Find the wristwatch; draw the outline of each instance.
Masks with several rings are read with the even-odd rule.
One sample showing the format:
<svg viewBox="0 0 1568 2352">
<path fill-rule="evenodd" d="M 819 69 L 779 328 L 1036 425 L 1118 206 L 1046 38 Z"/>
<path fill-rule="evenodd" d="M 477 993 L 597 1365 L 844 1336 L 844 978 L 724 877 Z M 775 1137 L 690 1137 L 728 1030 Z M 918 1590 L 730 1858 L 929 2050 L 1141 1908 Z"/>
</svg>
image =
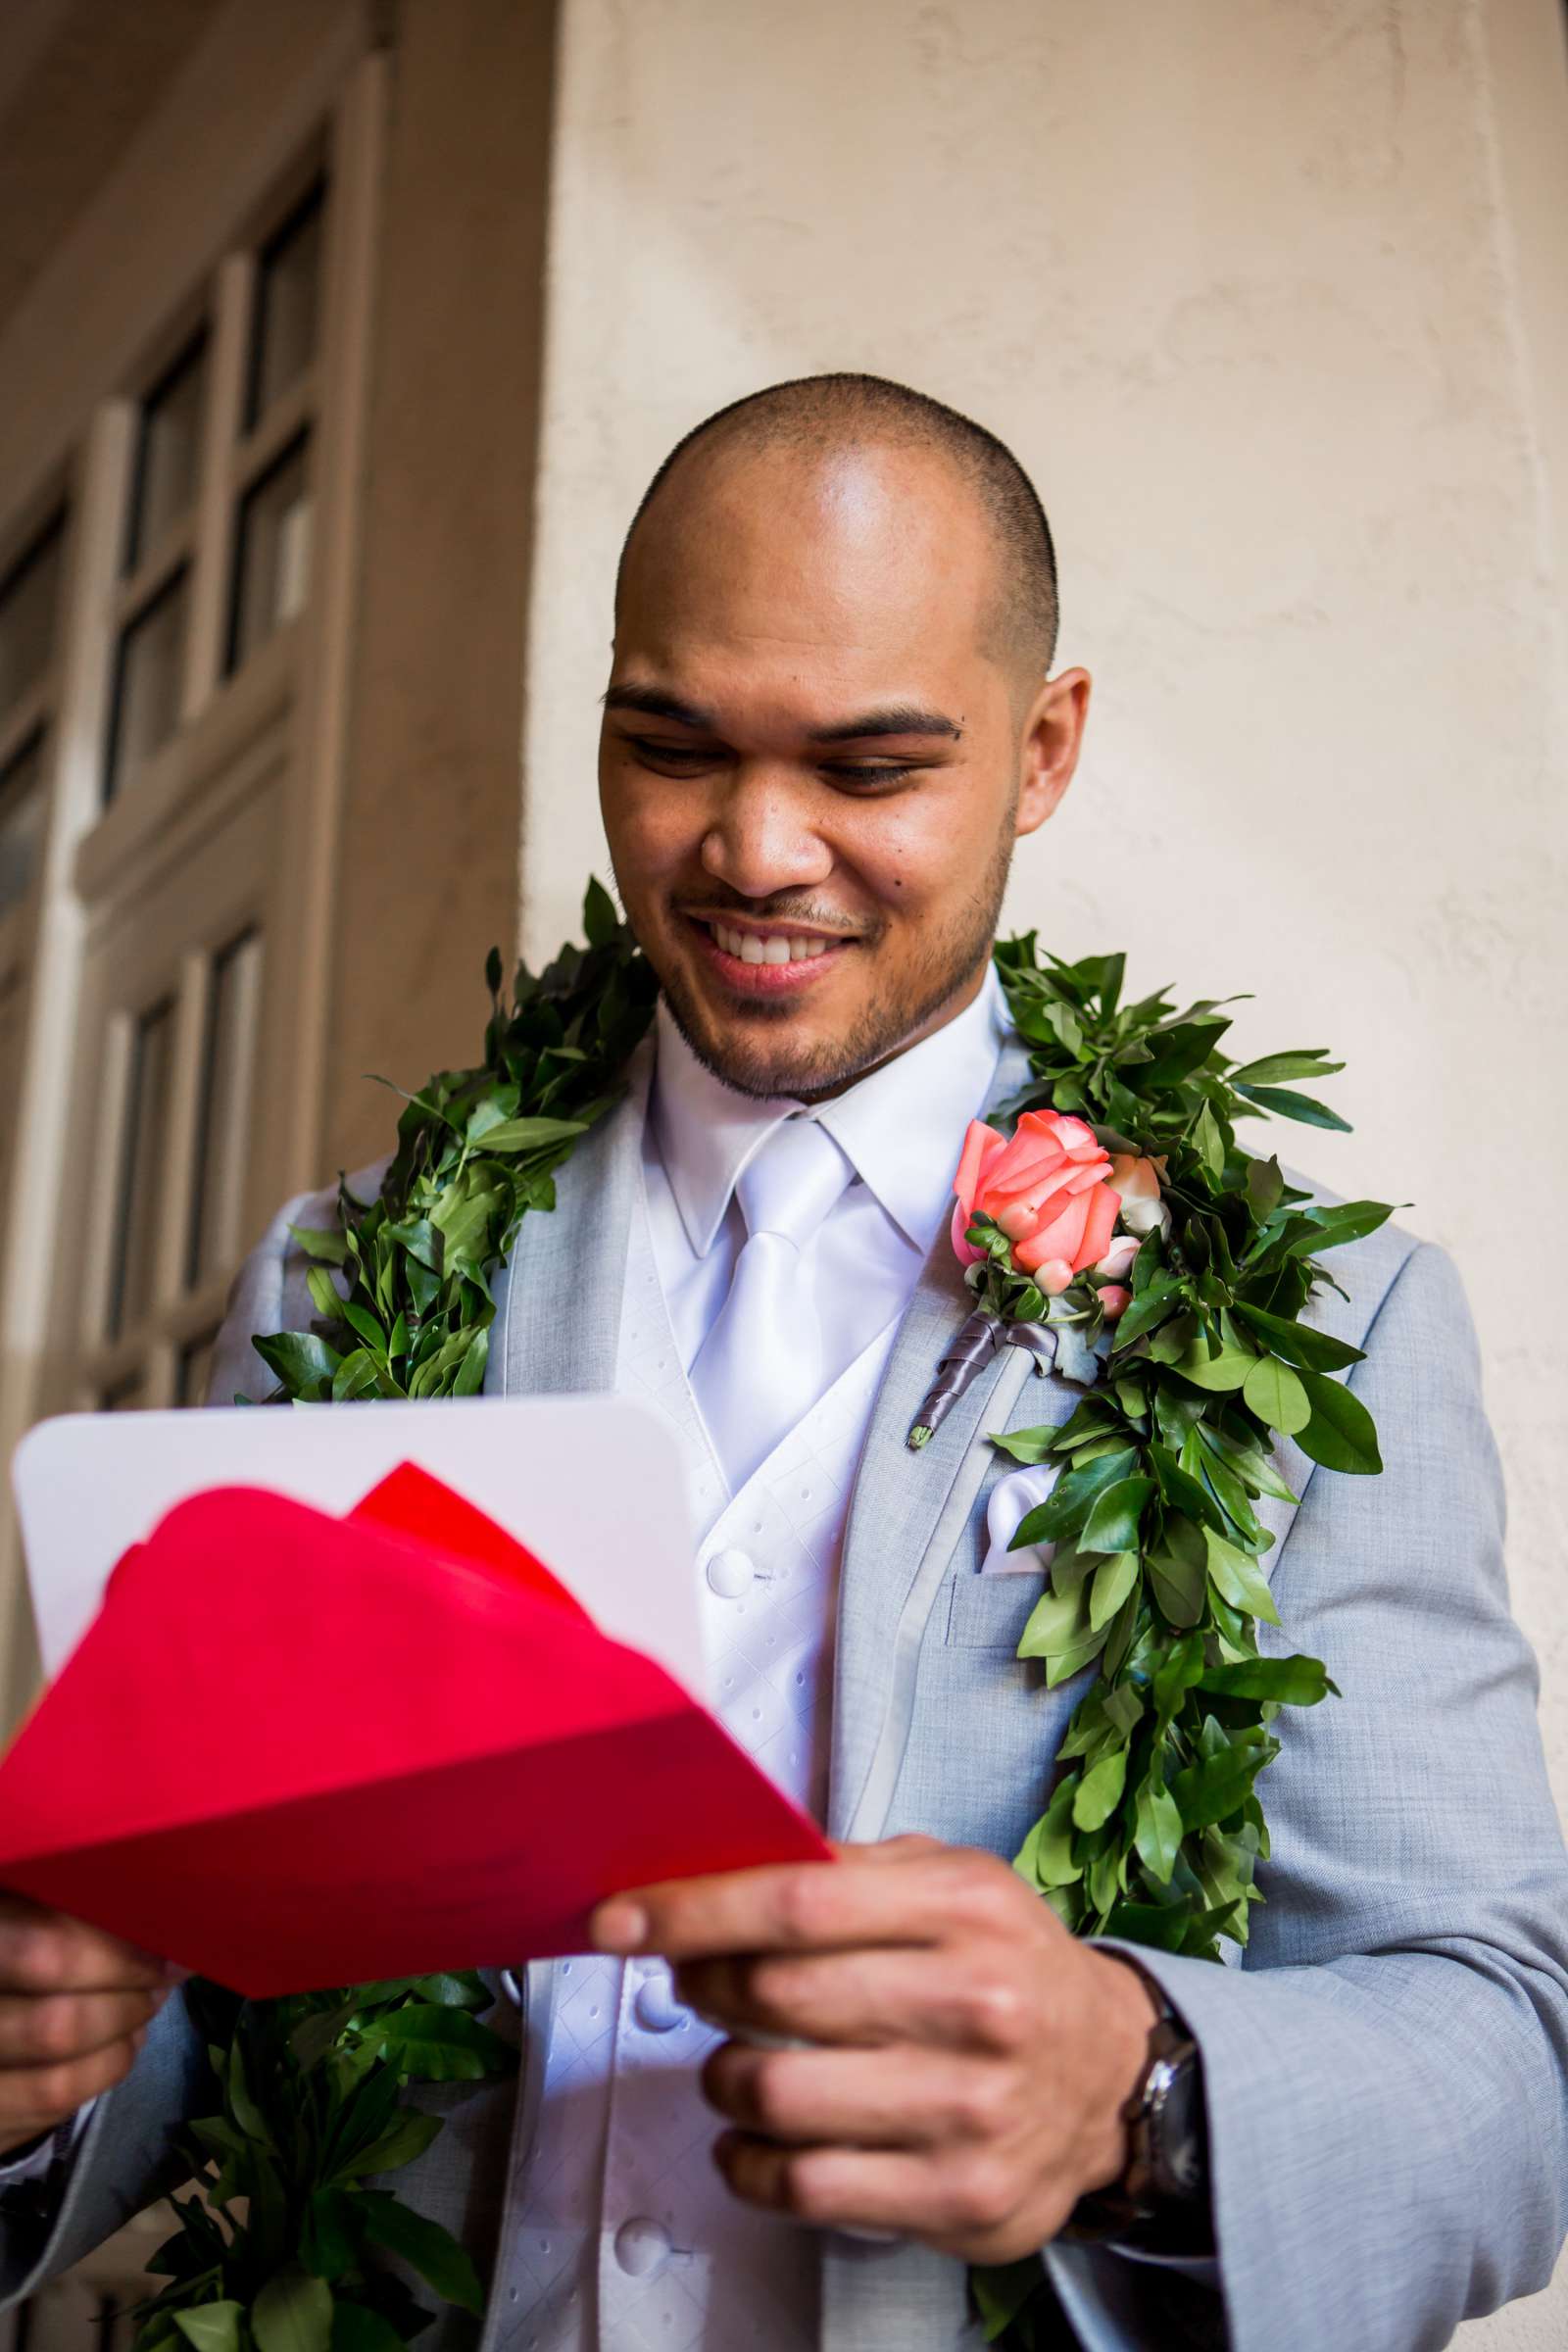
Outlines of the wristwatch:
<svg viewBox="0 0 1568 2352">
<path fill-rule="evenodd" d="M 1200 2050 L 1151 1973 L 1121 1950 L 1105 1954 L 1132 1969 L 1146 1985 L 1158 2013 L 1150 2033 L 1147 2059 L 1136 2085 L 1118 2112 L 1128 2134 L 1128 2160 L 1120 2179 L 1081 2197 L 1059 2234 L 1067 2242 L 1120 2241 L 1149 2251 L 1200 2255 L 1214 2251 L 1208 2190 L 1207 2125 Z"/>
</svg>

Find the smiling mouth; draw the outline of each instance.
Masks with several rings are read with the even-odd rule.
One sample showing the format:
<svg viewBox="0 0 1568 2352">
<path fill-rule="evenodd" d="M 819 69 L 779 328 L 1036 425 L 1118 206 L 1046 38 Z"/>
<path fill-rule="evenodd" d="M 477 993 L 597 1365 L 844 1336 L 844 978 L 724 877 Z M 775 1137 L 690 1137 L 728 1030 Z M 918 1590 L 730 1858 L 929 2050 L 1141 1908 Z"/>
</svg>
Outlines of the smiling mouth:
<svg viewBox="0 0 1568 2352">
<path fill-rule="evenodd" d="M 709 960 L 727 983 L 743 993 L 793 986 L 825 971 L 853 942 L 849 937 L 792 930 L 785 921 L 772 925 L 744 926 L 716 913 L 688 910 L 684 916 L 702 940 Z"/>
<path fill-rule="evenodd" d="M 831 943 L 825 937 L 778 932 L 749 931 L 728 926 L 718 918 L 711 918 L 707 925 L 722 952 L 750 964 L 775 964 L 809 960 L 826 953 Z"/>
</svg>

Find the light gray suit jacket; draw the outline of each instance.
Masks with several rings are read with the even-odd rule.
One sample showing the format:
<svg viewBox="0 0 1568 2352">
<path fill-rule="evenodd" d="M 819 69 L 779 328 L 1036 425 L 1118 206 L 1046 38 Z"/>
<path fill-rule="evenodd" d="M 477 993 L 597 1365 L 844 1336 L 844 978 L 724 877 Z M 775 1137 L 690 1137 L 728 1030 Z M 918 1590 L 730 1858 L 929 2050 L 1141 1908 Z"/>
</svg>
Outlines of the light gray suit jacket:
<svg viewBox="0 0 1568 2352">
<path fill-rule="evenodd" d="M 1284 1750 L 1263 1786 L 1274 1844 L 1242 1966 L 1143 1954 L 1201 2044 L 1223 2295 L 1106 2250 L 1052 2246 L 1047 2267 L 1079 2340 L 1094 2352 L 1159 2352 L 1175 2342 L 1229 2340 L 1234 2352 L 1430 2352 L 1469 2317 L 1544 2286 L 1568 2226 L 1568 1867 L 1535 1722 L 1536 1661 L 1507 1610 L 1499 1468 L 1481 1403 L 1476 1345 L 1460 1285 L 1444 1252 L 1388 1228 L 1334 1255 L 1348 1301 L 1327 1294 L 1314 1315 L 1367 1353 L 1351 1380 L 1378 1422 L 1387 1468 L 1374 1480 L 1322 1473 L 1287 1444 L 1279 1459 L 1300 1506 L 1273 1505 L 1272 1580 L 1285 1628 L 1263 1644 L 1320 1654 L 1345 1695 L 1286 1717 Z M 945 1238 L 935 1249 L 901 1326 L 857 1482 L 843 1566 L 833 1708 L 832 1835 L 862 1840 L 915 1829 L 1010 1857 L 1043 1803 L 1051 1761 L 1085 1678 L 1053 1691 L 1013 1652 L 1038 1589 L 1029 1577 L 979 1576 L 988 1492 L 1004 1469 L 986 1434 L 1067 1417 L 1078 1393 L 1004 1348 L 918 1457 L 904 1437 L 966 1298 Z M 529 1217 L 502 1282 L 487 1389 L 512 1394 L 607 1390 L 613 1380 L 624 1256 L 639 1172 L 646 1047 L 630 1101 L 586 1141 L 563 1175 L 557 1211 Z M 157 2189 L 174 2125 L 196 2087 L 196 2054 L 177 2000 L 165 2010 L 131 2078 L 95 2109 L 53 2221 L 0 2243 L 0 2306 L 77 2258 Z M 522 2079 L 470 2098 L 399 2187 L 466 2236 L 483 2265 L 517 2190 L 549 2031 L 551 1970 L 532 1969 Z M 961 2266 L 915 2247 L 874 2245 L 822 2236 L 823 2352 L 946 2352 L 972 2344 Z M 290 1202 L 240 1274 L 218 1353 L 213 1400 L 266 1393 L 250 1334 L 307 1324 L 312 1311 L 287 1224 L 330 1222 L 331 1194 Z M 419 2339 L 426 2352 L 446 2352 L 472 2339 L 455 2316 Z M 1022 1083 L 1022 1057 L 1006 1054 L 997 1099 Z"/>
</svg>

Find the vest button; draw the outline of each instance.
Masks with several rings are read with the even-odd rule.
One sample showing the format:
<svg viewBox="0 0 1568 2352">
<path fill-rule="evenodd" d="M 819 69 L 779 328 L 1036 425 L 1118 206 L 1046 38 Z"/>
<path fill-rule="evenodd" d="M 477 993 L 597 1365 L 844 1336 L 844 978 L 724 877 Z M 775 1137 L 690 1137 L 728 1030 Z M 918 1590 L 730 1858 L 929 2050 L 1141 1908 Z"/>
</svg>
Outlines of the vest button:
<svg viewBox="0 0 1568 2352">
<path fill-rule="evenodd" d="M 644 2278 L 651 2276 L 662 2266 L 671 2247 L 671 2239 L 666 2230 L 653 2217 L 639 2216 L 624 2222 L 616 2230 L 613 2242 L 615 2257 L 620 2268 L 630 2276 Z"/>
<path fill-rule="evenodd" d="M 737 1548 L 729 1547 L 718 1551 L 709 1559 L 706 1569 L 707 1580 L 713 1592 L 722 1597 L 731 1598 L 739 1597 L 749 1590 L 755 1575 L 755 1565 L 749 1554 Z"/>
<path fill-rule="evenodd" d="M 662 1971 L 639 1985 L 632 2009 L 637 2024 L 650 2033 L 666 2033 L 684 2022 L 687 2012 L 675 1997 L 670 1978 Z"/>
</svg>

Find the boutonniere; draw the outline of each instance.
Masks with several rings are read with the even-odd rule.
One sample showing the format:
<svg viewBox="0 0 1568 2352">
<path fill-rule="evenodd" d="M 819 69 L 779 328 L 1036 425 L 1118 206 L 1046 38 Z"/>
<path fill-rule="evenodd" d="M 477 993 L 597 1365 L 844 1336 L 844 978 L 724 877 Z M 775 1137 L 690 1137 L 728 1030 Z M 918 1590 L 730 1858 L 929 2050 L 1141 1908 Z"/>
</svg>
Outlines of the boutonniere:
<svg viewBox="0 0 1568 2352">
<path fill-rule="evenodd" d="M 1130 1146 L 1114 1154 L 1082 1118 L 1051 1110 L 1024 1112 L 1010 1140 L 983 1121 L 970 1122 L 956 1179 L 951 1240 L 976 1302 L 948 1350 L 907 1437 L 911 1450 L 923 1448 L 980 1368 L 1004 1344 L 1023 1345 L 1035 1355 L 1037 1366 L 1089 1386 L 1099 1379 L 1110 1346 L 1110 1329 L 1133 1300 L 1128 1282 L 1142 1238 L 1153 1231 L 1169 1232 L 1170 1214 L 1159 1199 L 1165 1156 L 1145 1156 Z"/>
</svg>

